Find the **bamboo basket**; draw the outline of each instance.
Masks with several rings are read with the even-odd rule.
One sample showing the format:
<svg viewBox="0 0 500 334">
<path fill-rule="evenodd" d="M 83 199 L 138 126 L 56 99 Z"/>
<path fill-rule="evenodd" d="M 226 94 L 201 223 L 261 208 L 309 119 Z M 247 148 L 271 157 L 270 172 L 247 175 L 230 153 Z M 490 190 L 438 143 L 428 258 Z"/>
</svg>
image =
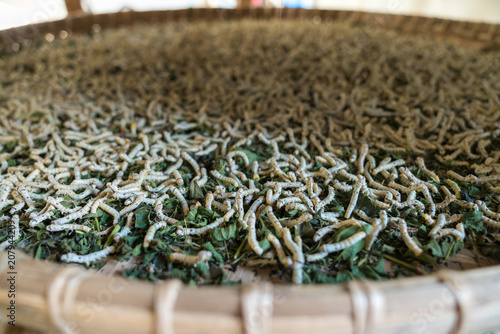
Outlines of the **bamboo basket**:
<svg viewBox="0 0 500 334">
<path fill-rule="evenodd" d="M 479 333 L 500 328 L 500 269 L 498 265 L 462 271 L 456 270 L 441 270 L 430 276 L 399 279 L 381 282 L 355 281 L 342 285 L 293 286 L 265 283 L 253 283 L 230 287 L 184 287 L 176 280 L 157 283 L 132 281 L 119 277 L 91 271 L 72 265 L 66 266 L 33 259 L 15 250 L 15 273 L 10 272 L 9 254 L 0 252 L 0 320 L 5 325 L 6 308 L 10 305 L 8 280 L 11 275 L 15 276 L 16 325 L 43 332 L 92 333 L 372 333 Z M 15 28 L 0 32 L 0 50 L 11 50 L 43 41 L 48 34 L 58 37 L 62 31 L 75 34 L 128 25 L 175 21 L 261 19 L 277 18 L 295 20 L 349 21 L 357 23 L 369 22 L 382 29 L 396 29 L 408 34 L 429 34 L 447 39 L 454 39 L 474 48 L 494 47 L 500 43 L 500 25 L 456 21 L 423 17 L 343 11 L 289 9 L 192 9 L 172 11 L 122 12 L 97 15 L 85 15 L 78 1 L 66 1 L 70 15 L 66 19 Z M 491 262 L 475 263 L 470 256 L 459 254 L 455 267 L 464 268 L 491 265 Z M 0 334 L 9 326 L 0 327 Z"/>
</svg>

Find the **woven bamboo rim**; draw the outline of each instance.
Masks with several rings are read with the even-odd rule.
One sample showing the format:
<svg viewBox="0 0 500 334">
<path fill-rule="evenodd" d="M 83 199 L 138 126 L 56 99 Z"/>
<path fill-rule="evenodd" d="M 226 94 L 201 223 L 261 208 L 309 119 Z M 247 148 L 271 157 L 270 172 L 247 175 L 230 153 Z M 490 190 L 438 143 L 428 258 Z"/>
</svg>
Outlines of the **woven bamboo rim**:
<svg viewBox="0 0 500 334">
<path fill-rule="evenodd" d="M 208 287 L 188 288 L 173 280 L 157 284 L 129 280 L 114 276 L 108 276 L 71 265 L 66 266 L 33 259 L 16 250 L 16 324 L 32 329 L 52 332 L 77 333 L 321 333 L 477 333 L 500 328 L 500 266 L 464 271 L 439 271 L 433 275 L 380 282 L 356 281 L 341 285 L 292 286 L 258 283 L 229 287 Z M 458 40 L 472 47 L 483 47 L 500 44 L 500 25 L 456 21 L 423 17 L 344 11 L 288 9 L 239 9 L 233 10 L 200 8 L 174 11 L 127 12 L 96 15 L 74 15 L 62 20 L 15 28 L 0 32 L 0 50 L 12 50 L 14 46 L 28 45 L 43 40 L 47 33 L 58 37 L 61 31 L 72 33 L 86 33 L 92 30 L 148 23 L 203 20 L 212 21 L 247 18 L 264 19 L 274 18 L 308 20 L 318 17 L 324 22 L 341 20 L 359 23 L 370 23 L 380 29 L 396 29 L 408 34 L 417 33 Z M 0 253 L 0 307 L 4 310 L 9 304 L 8 253 Z M 5 324 L 5 310 L 0 314 L 0 321 Z"/>
</svg>

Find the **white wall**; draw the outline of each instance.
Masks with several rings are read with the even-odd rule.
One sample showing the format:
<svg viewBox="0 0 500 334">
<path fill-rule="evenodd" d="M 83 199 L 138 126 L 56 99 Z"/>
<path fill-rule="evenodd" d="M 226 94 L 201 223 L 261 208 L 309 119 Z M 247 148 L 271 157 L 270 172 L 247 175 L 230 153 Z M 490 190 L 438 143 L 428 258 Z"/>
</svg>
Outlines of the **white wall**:
<svg viewBox="0 0 500 334">
<path fill-rule="evenodd" d="M 317 8 L 359 10 L 385 12 L 397 14 L 410 14 L 441 17 L 462 20 L 468 20 L 500 23 L 500 0 L 308 0 L 307 3 L 314 3 Z M 66 11 L 63 0 L 0 0 L 0 30 L 15 26 L 44 21 L 60 19 L 65 17 Z M 169 9 L 206 6 L 210 3 L 218 3 L 227 6 L 234 5 L 236 0 L 86 0 L 89 8 L 95 13 L 110 12 L 118 11 L 125 7 L 136 10 Z M 273 0 L 274 3 L 280 3 L 281 0 Z"/>
<path fill-rule="evenodd" d="M 500 23 L 500 0 L 347 0 L 316 0 L 316 8 L 334 9 L 357 10 L 383 12 L 397 14 L 404 14 L 430 16 L 440 17 L 461 20 L 466 20 L 486 22 Z"/>
</svg>

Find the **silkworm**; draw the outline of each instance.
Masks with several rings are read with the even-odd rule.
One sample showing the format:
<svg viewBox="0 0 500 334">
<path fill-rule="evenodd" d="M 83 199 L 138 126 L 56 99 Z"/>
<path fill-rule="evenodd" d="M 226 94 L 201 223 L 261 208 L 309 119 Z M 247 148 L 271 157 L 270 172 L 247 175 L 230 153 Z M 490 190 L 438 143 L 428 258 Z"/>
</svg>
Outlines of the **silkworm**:
<svg viewBox="0 0 500 334">
<path fill-rule="evenodd" d="M 127 221 L 125 226 L 118 232 L 114 235 L 114 238 L 115 242 L 118 242 L 126 236 L 131 232 L 131 230 L 134 214 L 135 213 L 131 212 L 127 215 Z"/>
<path fill-rule="evenodd" d="M 175 262 L 180 262 L 187 265 L 194 265 L 200 262 L 207 262 L 212 257 L 212 253 L 208 251 L 200 251 L 196 256 L 188 255 L 180 253 L 171 253 L 169 256 L 170 261 Z"/>
<path fill-rule="evenodd" d="M 306 222 L 312 219 L 313 217 L 311 214 L 307 213 L 303 213 L 302 215 L 295 219 L 291 220 L 284 220 L 280 221 L 281 224 L 285 226 L 290 227 L 299 225 L 304 222 Z"/>
<path fill-rule="evenodd" d="M 235 179 L 228 177 L 223 176 L 216 170 L 212 170 L 211 173 L 216 179 L 224 183 L 229 184 L 237 188 L 238 188 L 238 183 Z"/>
<path fill-rule="evenodd" d="M 120 213 L 116 210 L 105 203 L 103 202 L 98 202 L 98 204 L 99 208 L 113 216 L 113 225 L 115 225 L 119 223 Z"/>
<path fill-rule="evenodd" d="M 159 220 L 164 221 L 170 225 L 174 225 L 175 224 L 179 221 L 173 218 L 169 217 L 163 213 L 163 199 L 157 199 L 154 204 L 155 213 Z"/>
<path fill-rule="evenodd" d="M 205 204 L 205 208 L 210 209 L 208 210 L 212 210 L 212 204 L 214 200 L 214 197 L 212 193 L 210 192 L 209 192 L 206 197 Z"/>
<path fill-rule="evenodd" d="M 292 258 L 295 264 L 296 263 L 304 263 L 304 256 L 302 250 L 302 249 L 298 244 L 298 243 L 293 240 L 292 241 L 290 230 L 287 228 L 283 228 L 282 232 L 282 236 L 284 241 L 285 246 L 289 249 L 292 254 Z"/>
<path fill-rule="evenodd" d="M 436 238 L 442 238 L 448 235 L 449 235 L 453 236 L 456 240 L 461 241 L 465 240 L 465 231 L 462 223 L 458 223 L 455 229 L 448 228 L 439 230 L 434 236 Z"/>
<path fill-rule="evenodd" d="M 146 249 L 148 248 L 156 233 L 159 229 L 164 228 L 168 225 L 167 224 L 165 221 L 160 221 L 150 226 L 145 236 L 143 243 L 143 247 Z"/>
<path fill-rule="evenodd" d="M 439 177 L 434 172 L 429 170 L 425 165 L 423 158 L 419 157 L 417 157 L 416 162 L 417 164 L 424 174 L 436 182 L 438 182 L 439 184 L 440 180 Z"/>
<path fill-rule="evenodd" d="M 183 159 L 181 158 L 177 160 L 175 164 L 172 165 L 163 172 L 167 175 L 168 175 L 172 174 L 174 170 L 178 170 L 182 165 L 183 163 Z"/>
<path fill-rule="evenodd" d="M 340 190 L 344 192 L 348 192 L 352 190 L 353 188 L 353 187 L 343 182 L 342 183 L 336 180 L 334 180 L 333 188 Z"/>
<path fill-rule="evenodd" d="M 274 215 L 272 207 L 268 205 L 265 210 L 266 210 L 266 214 L 269 220 L 273 226 L 278 236 L 280 237 L 282 236 L 283 228 L 280 222 L 276 216 Z"/>
<path fill-rule="evenodd" d="M 490 218 L 500 220 L 500 213 L 497 213 L 490 210 L 483 201 L 477 200 L 475 202 L 479 207 L 484 214 Z"/>
<path fill-rule="evenodd" d="M 259 165 L 257 161 L 254 161 L 252 164 L 252 169 L 253 179 L 256 180 L 260 178 L 259 175 L 258 171 L 259 167 Z"/>
<path fill-rule="evenodd" d="M 319 249 L 320 254 L 321 253 L 331 253 L 339 251 L 349 247 L 362 240 L 366 237 L 366 233 L 363 231 L 361 231 L 356 233 L 350 237 L 345 239 L 342 241 L 337 243 L 327 244 L 322 245 Z"/>
<path fill-rule="evenodd" d="M 179 201 L 182 207 L 184 216 L 187 216 L 189 213 L 189 207 L 187 202 L 183 195 L 179 189 L 175 187 L 170 187 L 170 190 Z"/>
<path fill-rule="evenodd" d="M 179 185 L 179 186 L 184 184 L 183 178 L 181 174 L 177 171 L 179 170 L 173 170 L 173 174 L 177 185 Z"/>
<path fill-rule="evenodd" d="M 281 208 L 287 204 L 292 203 L 297 203 L 303 201 L 298 197 L 286 197 L 288 198 L 283 198 L 278 201 L 276 206 L 278 207 L 276 208 Z M 270 201 L 266 201 L 269 203 L 267 204 L 272 204 L 268 202 Z"/>
<path fill-rule="evenodd" d="M 318 201 L 315 208 L 316 212 L 320 210 L 332 202 L 335 197 L 334 187 L 328 186 L 328 194 L 322 201 Z"/>
<path fill-rule="evenodd" d="M 115 251 L 115 246 L 109 246 L 100 251 L 99 251 L 85 255 L 78 255 L 74 253 L 69 253 L 61 255 L 61 261 L 68 262 L 80 263 L 89 264 L 92 262 L 94 262 L 106 257 Z"/>
<path fill-rule="evenodd" d="M 361 146 L 360 150 L 360 154 L 358 159 L 357 162 L 358 173 L 364 174 L 364 162 L 369 149 L 368 145 L 365 143 Z"/>
<path fill-rule="evenodd" d="M 293 211 L 291 210 L 305 211 L 309 211 L 308 206 L 307 208 L 304 204 L 298 203 L 290 203 L 285 206 L 285 210 L 288 212 Z"/>
<path fill-rule="evenodd" d="M 239 151 L 235 150 L 228 153 L 227 156 L 228 158 L 232 158 L 232 157 L 236 156 L 240 157 L 245 165 L 245 166 L 249 166 L 249 160 L 247 156 L 243 151 Z"/>
<path fill-rule="evenodd" d="M 139 194 L 141 195 L 136 196 L 132 203 L 126 207 L 121 210 L 120 209 L 119 216 L 123 216 L 134 210 L 140 205 L 142 204 L 146 196 L 143 194 Z"/>
<path fill-rule="evenodd" d="M 405 164 L 405 161 L 402 159 L 401 159 L 388 163 L 379 165 L 378 167 L 373 170 L 372 174 L 375 175 L 376 175 L 382 171 L 390 169 L 394 167 L 400 166 Z"/>
<path fill-rule="evenodd" d="M 59 225 L 50 225 L 46 226 L 46 230 L 51 232 L 62 231 L 64 230 L 69 231 L 81 231 L 87 233 L 91 231 L 91 228 L 87 226 L 83 225 L 75 224 L 61 224 Z"/>
<path fill-rule="evenodd" d="M 439 214 L 437 218 L 437 220 L 434 226 L 429 233 L 429 236 L 433 237 L 434 236 L 435 236 L 438 231 L 444 227 L 447 223 L 445 214 Z"/>
<path fill-rule="evenodd" d="M 458 199 L 460 199 L 461 195 L 461 190 L 457 183 L 450 179 L 445 179 L 444 182 L 448 185 L 449 185 L 451 189 L 455 192 L 455 197 Z"/>
<path fill-rule="evenodd" d="M 197 228 L 187 228 L 180 226 L 177 227 L 177 229 L 176 234 L 180 236 L 195 235 L 200 235 L 205 233 L 219 226 L 226 221 L 222 218 L 218 218 L 212 223 L 208 224 L 203 227 Z"/>
<path fill-rule="evenodd" d="M 483 215 L 482 219 L 483 223 L 494 228 L 500 228 L 500 221 L 496 221 L 492 219 L 487 217 L 488 216 Z"/>
<path fill-rule="evenodd" d="M 399 220 L 398 227 L 404 242 L 409 249 L 417 256 L 419 256 L 423 251 L 417 244 L 409 235 L 407 225 L 405 220 L 397 218 L 398 222 Z"/>
<path fill-rule="evenodd" d="M 242 224 L 243 227 L 246 228 L 248 220 L 251 214 L 256 212 L 257 208 L 264 202 L 264 198 L 265 197 L 261 196 L 255 200 L 245 214 Z M 257 218 L 260 216 L 256 216 Z"/>
<path fill-rule="evenodd" d="M 351 199 L 349 205 L 346 210 L 344 217 L 349 219 L 351 215 L 354 210 L 357 203 L 358 197 L 362 187 L 364 181 L 364 177 L 360 175 L 357 178 L 356 184 L 353 191 Z"/>
<path fill-rule="evenodd" d="M 268 234 L 267 237 L 268 241 L 272 244 L 276 251 L 278 258 L 278 259 L 283 266 L 287 268 L 291 266 L 292 266 L 293 262 L 291 258 L 285 254 L 285 252 L 278 238 L 271 234 Z"/>
<path fill-rule="evenodd" d="M 260 246 L 257 239 L 256 233 L 256 229 L 255 225 L 256 221 L 255 213 L 251 213 L 248 220 L 248 242 L 253 251 L 258 255 L 261 256 L 263 252 L 263 250 Z"/>
</svg>

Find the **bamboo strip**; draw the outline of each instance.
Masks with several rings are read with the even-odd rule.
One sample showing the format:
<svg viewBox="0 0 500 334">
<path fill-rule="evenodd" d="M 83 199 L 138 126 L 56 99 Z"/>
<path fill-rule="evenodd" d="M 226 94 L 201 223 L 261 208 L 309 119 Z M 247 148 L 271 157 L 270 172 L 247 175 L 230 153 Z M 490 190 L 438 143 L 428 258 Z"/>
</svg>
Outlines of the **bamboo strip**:
<svg viewBox="0 0 500 334">
<path fill-rule="evenodd" d="M 377 318 L 370 328 L 370 333 L 434 332 L 451 332 L 459 321 L 457 301 L 450 289 L 437 277 L 437 275 L 367 283 L 372 295 L 361 285 L 362 298 L 370 299 L 375 291 L 381 303 L 367 303 L 364 311 L 352 302 L 351 290 L 344 285 L 326 285 L 304 286 L 275 285 L 273 294 L 272 333 L 352 333 L 355 318 L 363 322 L 369 321 L 368 314 L 377 314 Z M 93 273 L 90 277 L 83 279 L 75 300 L 70 303 L 72 307 L 65 309 L 67 323 L 81 333 L 153 333 L 155 284 L 128 280 L 124 278 Z M 226 287 L 212 287 L 182 288 L 174 308 L 174 328 L 176 333 L 243 333 L 243 323 L 249 319 L 242 319 L 242 286 Z M 49 331 L 56 331 L 49 315 L 50 307 L 47 301 L 47 291 L 49 284 L 60 271 L 68 267 L 49 262 L 35 260 L 18 252 L 16 267 L 18 278 L 16 289 L 17 323 L 28 328 Z M 449 271 L 447 276 L 451 277 L 461 293 L 469 296 L 464 324 L 466 333 L 476 333 L 500 327 L 499 311 L 500 307 L 500 268 L 496 266 L 462 272 Z M 2 270 L 0 289 L 0 308 L 5 309 L 10 301 L 7 296 L 6 271 Z M 0 258 L 0 269 L 6 261 L 6 253 L 1 253 Z M 377 305 L 377 309 L 369 309 Z"/>
</svg>

